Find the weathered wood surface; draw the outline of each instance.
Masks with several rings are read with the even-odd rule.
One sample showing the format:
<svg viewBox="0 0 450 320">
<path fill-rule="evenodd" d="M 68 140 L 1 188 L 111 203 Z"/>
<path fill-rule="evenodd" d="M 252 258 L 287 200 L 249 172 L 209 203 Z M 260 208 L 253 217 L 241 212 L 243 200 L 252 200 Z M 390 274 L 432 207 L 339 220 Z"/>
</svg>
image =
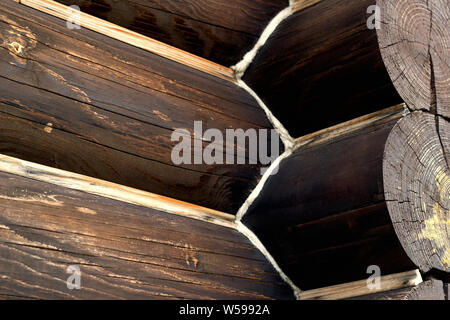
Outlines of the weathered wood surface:
<svg viewBox="0 0 450 320">
<path fill-rule="evenodd" d="M 381 12 L 381 27 L 377 32 L 382 55 L 387 69 L 399 93 L 405 102 L 413 109 L 431 111 L 450 119 L 450 6 L 448 0 L 376 0 Z"/>
<path fill-rule="evenodd" d="M 428 280 L 418 285 L 418 286 L 389 291 L 351 298 L 350 300 L 440 300 L 446 300 L 446 296 L 444 290 L 445 289 L 442 281 L 438 280 Z"/>
<path fill-rule="evenodd" d="M 260 51 L 243 77 L 244 81 L 270 106 L 273 113 L 285 126 L 293 137 L 297 137 L 370 113 L 401 102 L 385 68 L 378 46 L 376 30 L 367 29 L 367 7 L 377 2 L 374 0 L 323 0 L 295 13 L 280 24 Z"/>
<path fill-rule="evenodd" d="M 250 50 L 267 24 L 279 11 L 288 6 L 288 0 L 189 0 L 185 1 L 163 0 L 124 0 L 120 1 L 106 0 L 57 0 L 57 2 L 67 5 L 78 5 L 82 11 L 101 18 L 163 42 L 226 66 L 234 65 Z"/>
<path fill-rule="evenodd" d="M 448 22 L 450 15 L 450 7 L 447 0 L 360 0 L 323 0 L 313 1 L 298 1 L 296 7 L 298 11 L 281 23 L 258 54 L 244 76 L 244 80 L 255 90 L 295 138 L 398 103 L 403 99 L 413 110 L 432 110 L 436 104 L 437 112 L 448 118 L 450 113 L 449 83 L 450 79 L 450 37 L 450 26 Z M 376 3 L 381 10 L 379 29 L 375 23 L 373 10 L 368 13 L 368 8 Z"/>
<path fill-rule="evenodd" d="M 360 297 L 374 298 L 379 298 L 385 295 L 389 295 L 393 292 L 402 292 L 409 293 L 414 290 L 419 292 L 418 288 L 423 284 L 422 276 L 418 270 L 414 270 L 401 273 L 382 276 L 379 279 L 379 287 L 369 287 L 367 279 L 328 287 L 304 291 L 300 295 L 300 300 L 333 300 L 356 299 Z M 437 297 L 443 296 L 443 286 L 441 281 L 433 286 L 433 290 L 428 290 L 435 294 L 437 293 Z M 426 287 L 428 289 L 428 284 Z"/>
<path fill-rule="evenodd" d="M 202 121 L 204 130 L 214 128 L 224 131 L 228 128 L 271 128 L 268 120 L 253 98 L 236 85 L 88 30 L 69 30 L 63 21 L 11 1 L 5 1 L 0 9 L 0 120 L 2 132 L 0 139 L 0 153 L 79 173 L 232 213 L 239 207 L 255 184 L 261 172 L 257 165 L 174 165 L 171 159 L 172 148 L 177 142 L 171 142 L 171 135 L 178 127 L 193 132 L 194 121 Z"/>
<path fill-rule="evenodd" d="M 152 209 L 129 204 L 6 173 L 0 173 L 0 299 L 125 299 L 293 299 L 292 292 L 265 258 L 243 235 L 232 229 L 205 222 L 165 213 Z M 66 282 L 70 275 L 66 271 L 70 265 L 77 265 L 81 271 L 81 289 L 68 290 Z"/>
<path fill-rule="evenodd" d="M 450 238 L 448 230 L 450 222 L 450 123 L 442 118 L 425 112 L 419 111 L 411 114 L 400 121 L 392 131 L 386 143 L 383 165 L 384 194 L 393 224 L 400 240 L 408 255 L 422 271 L 427 272 L 435 270 L 450 273 Z"/>
<path fill-rule="evenodd" d="M 68 23 L 68 28 L 75 29 L 86 28 L 112 38 L 136 47 L 156 54 L 166 58 L 229 81 L 234 81 L 234 73 L 231 69 L 177 48 L 157 40 L 133 31 L 110 22 L 51 0 L 22 0 L 18 3 L 62 19 Z"/>
<path fill-rule="evenodd" d="M 372 265 L 379 266 L 383 275 L 404 271 L 420 267 L 423 272 L 438 270 L 449 273 L 449 238 L 447 233 L 449 213 L 449 185 L 447 180 L 450 171 L 444 157 L 449 157 L 450 130 L 446 121 L 439 118 L 441 130 L 439 136 L 435 123 L 435 116 L 429 113 L 415 112 L 399 120 L 391 117 L 375 122 L 369 122 L 368 126 L 347 134 L 325 139 L 314 138 L 315 143 L 301 143 L 293 155 L 281 162 L 278 174 L 270 177 L 259 197 L 250 207 L 243 221 L 258 236 L 290 278 L 304 291 L 367 278 L 367 268 Z M 325 130 L 324 135 L 330 135 L 331 130 Z"/>
<path fill-rule="evenodd" d="M 154 209 L 159 211 L 182 216 L 223 226 L 236 229 L 235 216 L 233 215 L 174 199 L 121 185 L 98 179 L 26 161 L 16 158 L 0 154 L 0 172 L 7 173 L 38 181 L 52 184 L 73 190 L 82 191 L 91 194 L 119 201 Z"/>
</svg>

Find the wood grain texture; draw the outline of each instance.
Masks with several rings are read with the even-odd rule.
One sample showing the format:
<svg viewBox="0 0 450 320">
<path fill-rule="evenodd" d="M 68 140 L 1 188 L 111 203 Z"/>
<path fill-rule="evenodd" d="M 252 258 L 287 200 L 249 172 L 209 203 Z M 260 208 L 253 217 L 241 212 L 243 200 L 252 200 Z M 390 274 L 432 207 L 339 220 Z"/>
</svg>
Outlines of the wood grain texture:
<svg viewBox="0 0 450 320">
<path fill-rule="evenodd" d="M 292 11 L 295 13 L 296 12 L 303 10 L 320 2 L 324 0 L 291 0 Z"/>
<path fill-rule="evenodd" d="M 291 156 L 281 162 L 278 174 L 270 177 L 260 195 L 244 217 L 244 223 L 258 235 L 286 273 L 302 290 L 316 289 L 367 278 L 367 268 L 371 265 L 378 265 L 383 275 L 411 270 L 415 268 L 400 245 L 390 219 L 383 192 L 383 173 L 382 168 L 385 143 L 398 118 L 384 123 L 373 124 L 354 132 L 310 146 L 306 145 L 297 149 Z"/>
<path fill-rule="evenodd" d="M 397 234 L 408 255 L 420 269 L 426 272 L 434 270 L 450 273 L 450 239 L 448 231 L 450 224 L 450 165 L 450 122 L 425 112 L 414 112 L 401 120 L 391 132 L 386 144 L 383 166 L 383 175 L 385 196 L 392 221 Z"/>
<path fill-rule="evenodd" d="M 212 223 L 233 229 L 237 229 L 234 216 L 229 214 L 169 198 L 105 181 L 73 173 L 3 155 L 0 155 L 0 171 L 11 174 L 34 180 L 52 184 L 66 188 L 85 192 L 103 197 L 149 208 L 168 213 Z"/>
<path fill-rule="evenodd" d="M 385 292 L 376 293 L 368 295 L 357 297 L 348 300 L 438 300 L 440 301 L 445 300 L 444 287 L 442 281 L 438 280 L 429 280 L 422 283 L 417 286 L 401 289 L 393 290 Z"/>
<path fill-rule="evenodd" d="M 7 0 L 0 10 L 0 121 L 5 134 L 0 136 L 1 153 L 114 182 L 231 213 L 235 212 L 256 183 L 260 174 L 258 165 L 193 165 L 175 166 L 171 160 L 172 147 L 178 142 L 171 142 L 172 131 L 181 128 L 193 132 L 194 121 L 202 121 L 203 129 L 216 128 L 222 131 L 229 128 L 271 128 L 268 120 L 253 98 L 236 85 L 88 30 L 68 30 L 63 21 Z M 203 147 L 210 142 L 203 140 Z"/>
<path fill-rule="evenodd" d="M 57 0 L 57 2 L 67 5 L 78 5 L 82 11 L 142 34 L 223 65 L 230 66 L 238 62 L 252 47 L 268 23 L 279 11 L 288 6 L 288 0 L 189 0 L 185 1 L 163 0 L 125 0 L 121 1 L 105 0 Z"/>
<path fill-rule="evenodd" d="M 106 21 L 84 13 L 85 12 L 77 12 L 74 19 L 74 11 L 66 6 L 55 2 L 52 0 L 24 0 L 19 3 L 28 6 L 45 13 L 55 16 L 71 23 L 75 23 L 75 19 L 80 28 L 87 28 L 131 45 L 159 55 L 166 58 L 229 81 L 234 81 L 234 75 L 231 69 L 225 67 L 212 62 L 206 59 L 202 58 L 140 34 Z"/>
<path fill-rule="evenodd" d="M 0 298 L 59 299 L 281 299 L 293 299 L 292 292 L 258 250 L 242 235 L 235 230 L 212 224 L 117 201 L 6 173 L 0 173 Z M 69 265 L 77 265 L 81 270 L 81 290 L 68 290 L 66 281 L 70 275 L 66 271 Z"/>
<path fill-rule="evenodd" d="M 295 139 L 294 144 L 294 149 L 305 148 L 309 148 L 319 144 L 321 144 L 358 131 L 366 127 L 384 123 L 402 118 L 406 112 L 408 112 L 405 104 L 401 104 L 355 119 L 324 129 L 318 131 Z"/>
<path fill-rule="evenodd" d="M 269 178 L 258 199 L 252 204 L 244 217 L 244 223 L 256 233 L 289 277 L 304 291 L 368 278 L 367 267 L 374 265 L 379 266 L 383 275 L 419 268 L 425 273 L 430 272 L 441 280 L 448 279 L 448 244 L 449 190 L 448 175 L 449 125 L 443 118 L 427 113 L 415 112 L 400 118 L 393 118 L 378 122 L 367 121 L 366 117 L 361 118 L 367 125 L 342 135 L 345 125 L 335 127 L 338 133 L 332 134 L 332 129 L 323 131 L 324 139 L 319 136 L 305 139 L 290 157 L 281 162 L 278 174 Z M 347 123 L 350 128 L 355 128 L 357 120 Z"/>
<path fill-rule="evenodd" d="M 274 114 L 295 138 L 311 133 L 402 102 L 395 89 L 385 68 L 378 45 L 376 30 L 370 30 L 367 26 L 367 8 L 377 2 L 373 0 L 354 1 L 350 0 L 322 0 L 295 13 L 280 24 L 260 51 L 242 79 L 264 100 Z M 270 81 L 266 80 L 270 74 Z"/>
<path fill-rule="evenodd" d="M 391 291 L 403 291 L 408 290 L 409 293 L 423 282 L 420 272 L 417 270 L 396 274 L 388 275 L 380 277 L 380 288 L 368 288 L 367 280 L 362 280 L 329 287 L 306 291 L 302 292 L 300 296 L 300 300 L 338 300 L 349 299 L 361 296 L 373 296 L 377 294 L 381 295 Z M 443 295 L 442 281 L 440 283 L 440 288 L 436 284 L 436 288 L 440 289 L 438 297 Z"/>
<path fill-rule="evenodd" d="M 448 0 L 378 0 L 377 3 L 381 11 L 381 23 L 383 27 L 377 30 L 382 56 L 388 71 L 399 93 L 403 99 L 412 109 L 429 111 L 434 108 L 440 115 L 450 118 L 450 10 Z"/>
</svg>

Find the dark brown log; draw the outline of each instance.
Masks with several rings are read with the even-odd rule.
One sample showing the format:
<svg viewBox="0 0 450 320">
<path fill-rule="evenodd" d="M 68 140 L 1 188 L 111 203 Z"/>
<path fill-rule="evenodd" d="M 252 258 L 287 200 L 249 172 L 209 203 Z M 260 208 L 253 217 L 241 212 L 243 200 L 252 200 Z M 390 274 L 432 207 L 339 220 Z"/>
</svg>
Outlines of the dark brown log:
<svg viewBox="0 0 450 320">
<path fill-rule="evenodd" d="M 375 299 L 385 294 L 389 294 L 392 292 L 408 292 L 424 282 L 419 271 L 417 270 L 412 270 L 410 271 L 382 276 L 378 278 L 378 285 L 375 287 L 368 286 L 368 279 L 361 280 L 317 289 L 302 291 L 300 294 L 300 300 L 343 300 L 347 299 L 351 300 L 356 299 L 360 299 L 360 297 L 371 297 Z M 442 295 L 442 282 L 439 284 L 441 285 L 439 294 Z"/>
<path fill-rule="evenodd" d="M 243 235 L 233 229 L 214 224 L 98 196 L 48 183 L 8 173 L 0 172 L 0 299 L 210 299 L 293 299 L 292 292 L 265 258 Z M 69 276 L 66 269 L 72 265 L 79 266 L 81 273 L 81 289 L 68 290 L 66 282 Z M 69 178 L 67 183 L 74 183 Z"/>
<path fill-rule="evenodd" d="M 436 130 L 435 116 L 421 112 L 415 112 L 400 120 L 394 116 L 378 115 L 378 121 L 363 119 L 368 124 L 356 130 L 345 130 L 345 125 L 325 130 L 313 137 L 298 140 L 299 149 L 281 163 L 278 174 L 269 178 L 260 195 L 250 207 L 244 218 L 244 223 L 257 234 L 275 258 L 284 272 L 303 290 L 318 288 L 368 278 L 367 268 L 372 265 L 379 266 L 383 275 L 414 269 L 417 265 L 424 273 L 431 269 L 448 272 L 449 239 L 447 232 L 449 212 L 449 169 L 442 150 L 449 156 L 450 131 L 445 120 L 439 119 L 439 124 L 442 129 L 439 136 Z M 357 120 L 347 127 L 358 127 Z"/>
<path fill-rule="evenodd" d="M 445 300 L 444 287 L 442 281 L 436 280 L 430 280 L 422 283 L 417 286 L 408 288 L 395 290 L 368 295 L 352 298 L 348 300 Z"/>
<path fill-rule="evenodd" d="M 400 103 L 402 99 L 414 110 L 430 110 L 437 103 L 438 112 L 448 118 L 449 112 L 450 46 L 448 21 L 450 12 L 447 0 L 430 1 L 424 0 L 364 0 L 360 1 L 322 0 L 295 13 L 280 24 L 256 57 L 244 76 L 244 80 L 255 90 L 295 138 L 384 108 L 388 105 Z M 374 12 L 367 13 L 369 7 L 378 3 L 381 13 L 380 29 L 367 27 Z"/>
<path fill-rule="evenodd" d="M 7 0 L 0 9 L 0 123 L 3 133 L 0 137 L 1 153 L 138 188 L 227 212 L 235 212 L 250 192 L 260 175 L 259 165 L 174 165 L 171 159 L 171 151 L 176 142 L 171 142 L 171 135 L 175 129 L 184 128 L 192 133 L 194 121 L 202 121 L 204 129 L 216 128 L 222 131 L 229 128 L 271 128 L 267 118 L 254 99 L 246 92 L 234 84 L 85 29 L 69 31 L 64 21 Z"/>
<path fill-rule="evenodd" d="M 56 0 L 66 5 L 78 5 L 82 11 L 161 41 L 226 66 L 234 65 L 250 50 L 267 24 L 277 13 L 288 5 L 288 0 L 187 0 L 182 2 L 173 0 L 123 0 L 119 1 L 107 0 Z"/>
<path fill-rule="evenodd" d="M 251 88 L 255 90 L 293 137 L 298 137 L 376 111 L 401 102 L 385 69 L 378 46 L 376 30 L 367 29 L 367 8 L 371 5 L 375 4 L 376 0 L 322 0 L 316 4 L 293 14 L 280 24 L 260 51 L 246 72 L 243 79 Z"/>
</svg>

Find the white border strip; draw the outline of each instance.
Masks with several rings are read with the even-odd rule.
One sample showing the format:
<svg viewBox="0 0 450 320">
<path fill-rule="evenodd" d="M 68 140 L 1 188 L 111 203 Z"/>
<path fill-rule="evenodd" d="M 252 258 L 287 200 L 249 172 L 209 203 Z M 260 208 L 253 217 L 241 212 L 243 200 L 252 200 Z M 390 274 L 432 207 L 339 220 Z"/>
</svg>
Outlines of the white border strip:
<svg viewBox="0 0 450 320">
<path fill-rule="evenodd" d="M 104 20 L 80 11 L 80 25 L 85 28 L 109 37 L 150 52 L 165 58 L 211 75 L 231 82 L 235 82 L 234 73 L 232 69 L 221 65 L 164 43 Z M 13 0 L 21 4 L 59 18 L 65 20 L 70 20 L 73 13 L 70 11 L 70 7 L 51 0 Z"/>
<path fill-rule="evenodd" d="M 242 80 L 238 78 L 237 83 L 238 85 L 249 93 L 256 100 L 259 105 L 263 110 L 274 128 L 279 134 L 282 141 L 286 149 L 291 149 L 294 145 L 294 140 L 291 136 L 287 130 L 281 123 L 272 113 L 266 105 L 252 89 Z"/>
<path fill-rule="evenodd" d="M 380 277 L 380 288 L 369 289 L 367 282 L 369 280 L 363 280 L 341 284 L 333 286 L 311 290 L 303 291 L 300 295 L 300 300 L 338 300 L 359 297 L 379 293 L 417 286 L 424 281 L 418 269 L 410 271 L 388 275 Z"/>
<path fill-rule="evenodd" d="M 0 172 L 9 173 L 27 178 L 52 184 L 75 190 L 108 198 L 165 212 L 223 226 L 229 228 L 236 229 L 235 216 L 230 214 L 225 213 L 166 197 L 106 181 L 38 164 L 3 155 L 0 154 Z"/>
<path fill-rule="evenodd" d="M 237 230 L 239 231 L 249 239 L 255 247 L 259 249 L 269 261 L 273 266 L 280 276 L 292 289 L 294 293 L 295 298 L 299 301 L 302 292 L 292 281 L 281 269 L 275 260 L 262 243 L 254 233 L 243 224 L 239 220 L 237 223 Z"/>
<path fill-rule="evenodd" d="M 284 9 L 275 16 L 268 24 L 255 45 L 252 50 L 247 53 L 240 62 L 230 68 L 235 71 L 236 79 L 241 79 L 248 67 L 252 63 L 260 48 L 265 45 L 266 42 L 278 26 L 283 21 L 293 13 L 291 5 Z"/>
<path fill-rule="evenodd" d="M 278 157 L 266 171 L 260 181 L 252 192 L 241 207 L 236 215 L 236 222 L 240 222 L 244 216 L 247 212 L 249 208 L 258 197 L 268 179 L 278 171 L 280 163 L 286 158 L 292 154 L 292 150 L 288 149 L 290 150 L 285 151 L 282 155 Z"/>
</svg>

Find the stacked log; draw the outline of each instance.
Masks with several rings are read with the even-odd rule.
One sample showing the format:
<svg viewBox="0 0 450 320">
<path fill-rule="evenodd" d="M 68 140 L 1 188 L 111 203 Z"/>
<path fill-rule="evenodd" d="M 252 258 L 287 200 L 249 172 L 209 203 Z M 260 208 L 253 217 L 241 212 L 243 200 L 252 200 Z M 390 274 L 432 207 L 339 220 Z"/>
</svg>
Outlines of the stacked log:
<svg viewBox="0 0 450 320">
<path fill-rule="evenodd" d="M 233 220 L 231 216 L 189 204 L 106 182 L 7 157 L 0 156 L 0 299 L 294 299 L 292 291 L 257 248 L 233 227 Z M 137 195 L 147 201 L 136 205 L 131 202 Z M 187 212 L 198 213 L 200 218 L 194 219 L 187 216 Z M 79 282 L 72 277 L 76 270 L 79 276 Z M 100 189 L 99 196 L 92 192 L 93 188 Z M 113 191 L 108 196 L 104 191 L 109 189 Z M 222 225 L 213 221 L 223 221 Z"/>
<path fill-rule="evenodd" d="M 178 128 L 189 131 L 193 152 L 198 140 L 203 148 L 213 141 L 207 141 L 194 133 L 194 121 L 202 121 L 203 131 L 212 128 L 224 131 L 228 129 L 271 129 L 271 125 L 253 97 L 231 81 L 198 70 L 83 28 L 79 30 L 67 29 L 65 21 L 8 0 L 0 9 L 0 125 L 3 132 L 0 138 L 0 153 L 129 186 L 234 214 L 260 178 L 260 165 L 252 165 L 247 154 L 242 165 L 193 163 L 173 164 L 172 151 L 179 142 L 172 139 L 172 135 Z M 183 59 L 203 65 L 226 73 L 227 69 L 180 52 L 174 52 Z M 224 150 L 234 156 L 234 150 Z"/>
<path fill-rule="evenodd" d="M 447 1 L 402 0 L 398 1 L 345 1 L 323 0 L 301 6 L 302 1 L 297 1 L 297 12 L 280 24 L 244 75 L 244 80 L 272 107 L 272 111 L 297 139 L 293 153 L 281 163 L 278 174 L 269 178 L 258 198 L 252 203 L 243 220 L 261 239 L 286 273 L 301 289 L 314 289 L 366 278 L 369 266 L 379 266 L 383 275 L 419 268 L 421 272 L 448 282 L 450 267 L 450 239 L 448 235 L 450 204 L 450 111 L 449 26 L 450 8 Z M 380 27 L 368 28 L 366 9 L 375 4 L 381 15 Z M 386 107 L 402 100 L 406 102 L 404 110 Z M 274 78 L 267 82 L 263 74 L 273 74 Z"/>
<path fill-rule="evenodd" d="M 402 118 L 402 109 L 395 108 L 379 114 L 330 129 L 298 141 L 300 145 L 294 153 L 280 164 L 278 174 L 270 177 L 260 195 L 244 217 L 244 221 L 260 238 L 276 258 L 283 270 L 303 289 L 312 289 L 367 278 L 367 268 L 372 265 L 379 266 L 383 275 L 410 270 L 418 266 L 424 273 L 434 270 L 449 272 L 449 239 L 447 234 L 449 199 L 449 172 L 443 150 L 448 150 L 450 138 L 450 125 L 444 121 L 440 124 L 444 129 L 439 137 L 436 131 L 434 116 L 423 112 L 416 112 Z"/>
<path fill-rule="evenodd" d="M 298 0 L 295 13 L 281 23 L 255 58 L 243 78 L 271 108 L 276 117 L 283 123 L 295 138 L 367 114 L 374 112 L 404 101 L 414 110 L 429 110 L 433 100 L 437 100 L 441 114 L 449 118 L 449 96 L 448 83 L 450 78 L 449 59 L 449 6 L 446 0 L 429 1 L 423 0 L 364 0 L 360 1 L 322 0 L 313 2 Z M 377 27 L 375 12 L 373 5 L 377 5 L 381 19 Z M 267 81 L 267 74 L 272 78 Z"/>
<path fill-rule="evenodd" d="M 174 132 L 183 128 L 196 149 L 212 142 L 193 133 L 194 121 L 202 121 L 204 129 L 272 129 L 272 125 L 254 94 L 240 87 L 233 70 L 141 36 L 88 17 L 85 23 L 99 23 L 108 36 L 120 34 L 115 40 L 87 29 L 68 30 L 64 21 L 13 2 L 6 2 L 0 11 L 0 153 L 61 169 L 65 172 L 0 156 L 0 206 L 0 250 L 6 267 L 0 297 L 65 297 L 61 275 L 69 261 L 87 268 L 88 291 L 68 295 L 72 297 L 266 298 L 291 299 L 294 294 L 284 281 L 303 290 L 298 297 L 323 297 L 326 292 L 353 291 L 327 297 L 369 299 L 447 299 L 450 268 L 450 240 L 448 233 L 450 206 L 450 37 L 449 27 L 450 9 L 446 0 L 311 0 L 289 1 L 293 14 L 281 22 L 257 54 L 242 78 L 262 99 L 274 116 L 269 119 L 294 137 L 273 175 L 266 175 L 253 195 L 247 198 L 259 181 L 262 164 L 174 164 L 170 154 L 177 142 L 171 139 Z M 175 1 L 128 0 L 119 5 L 108 0 L 89 2 L 60 0 L 65 4 L 77 4 L 99 16 L 139 31 L 139 17 L 130 14 L 131 21 L 119 21 L 115 15 L 151 3 L 144 14 L 157 17 L 155 24 L 145 25 L 147 32 L 157 32 L 157 38 L 185 49 L 195 42 L 190 51 L 221 63 L 236 62 L 238 54 L 256 41 L 256 36 L 243 37 L 237 50 L 209 50 L 212 41 L 223 49 L 229 42 L 219 33 L 204 43 L 188 36 L 193 31 L 186 27 L 166 39 L 161 35 L 186 23 L 197 30 L 226 28 L 237 37 L 251 21 L 267 21 L 285 2 L 233 0 L 228 5 L 234 9 L 248 6 L 256 11 L 253 19 L 241 18 L 246 10 L 237 10 L 236 19 L 224 19 L 206 3 L 199 12 L 191 0 L 184 9 L 175 5 Z M 374 268 L 397 284 L 370 295 L 359 290 Z M 48 0 L 22 0 L 58 17 L 60 5 Z M 245 149 L 244 163 L 252 163 L 247 148 L 233 143 L 231 154 L 240 148 Z M 258 35 L 263 29 L 261 23 L 247 31 Z M 144 50 L 147 42 L 157 47 L 155 53 Z M 266 257 L 238 231 L 245 232 Z M 368 24 L 369 12 L 374 12 L 374 26 Z M 238 224 L 232 214 L 241 207 Z M 40 289 L 34 296 L 28 285 Z M 108 8 L 107 13 L 98 8 L 99 3 Z M 417 276 L 426 279 L 422 284 L 410 272 Z M 160 21 L 175 18 L 166 25 Z"/>
</svg>

